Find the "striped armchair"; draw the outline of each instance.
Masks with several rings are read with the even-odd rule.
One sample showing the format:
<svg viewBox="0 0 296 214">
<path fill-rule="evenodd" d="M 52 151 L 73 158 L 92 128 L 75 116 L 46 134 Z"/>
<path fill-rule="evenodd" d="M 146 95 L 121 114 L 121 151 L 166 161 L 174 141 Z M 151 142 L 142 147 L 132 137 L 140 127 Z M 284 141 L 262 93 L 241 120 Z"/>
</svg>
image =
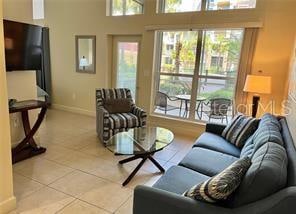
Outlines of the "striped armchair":
<svg viewBox="0 0 296 214">
<path fill-rule="evenodd" d="M 105 144 L 112 136 L 119 132 L 127 131 L 130 128 L 141 127 L 146 125 L 146 119 L 147 115 L 145 111 L 135 105 L 133 101 L 132 108 L 131 112 L 127 112 L 111 114 L 104 108 L 103 104 L 103 100 L 109 99 L 113 99 L 130 98 L 132 101 L 132 98 L 130 90 L 125 88 L 119 88 L 117 89 L 96 89 L 96 128 L 99 139 Z"/>
</svg>

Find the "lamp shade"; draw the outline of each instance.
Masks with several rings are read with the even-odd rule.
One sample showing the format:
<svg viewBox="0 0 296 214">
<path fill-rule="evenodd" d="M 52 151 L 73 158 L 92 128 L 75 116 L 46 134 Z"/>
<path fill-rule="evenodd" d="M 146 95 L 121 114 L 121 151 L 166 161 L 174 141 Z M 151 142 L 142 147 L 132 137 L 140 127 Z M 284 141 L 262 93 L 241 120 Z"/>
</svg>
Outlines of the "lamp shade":
<svg viewBox="0 0 296 214">
<path fill-rule="evenodd" d="M 269 76 L 264 76 L 248 75 L 246 79 L 244 88 L 244 92 L 248 92 L 262 94 L 270 94 L 271 92 L 271 77 Z"/>
<path fill-rule="evenodd" d="M 79 66 L 83 67 L 84 66 L 88 66 L 89 65 L 88 60 L 84 57 L 80 59 Z"/>
</svg>

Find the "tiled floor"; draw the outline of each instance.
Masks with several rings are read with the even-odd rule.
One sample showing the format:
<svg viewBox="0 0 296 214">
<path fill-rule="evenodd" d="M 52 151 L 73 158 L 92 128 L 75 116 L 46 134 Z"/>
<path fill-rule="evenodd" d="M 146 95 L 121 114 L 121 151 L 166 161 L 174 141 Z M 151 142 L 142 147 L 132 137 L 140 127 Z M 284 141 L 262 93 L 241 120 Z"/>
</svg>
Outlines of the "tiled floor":
<svg viewBox="0 0 296 214">
<path fill-rule="evenodd" d="M 39 132 L 40 143 L 47 148 L 47 152 L 40 156 L 17 163 L 13 166 L 14 172 L 14 192 L 17 199 L 17 209 L 11 213 L 93 213 L 106 214 L 110 213 L 123 214 L 132 214 L 133 188 L 139 184 L 148 185 L 152 185 L 161 175 L 151 162 L 147 162 L 134 178 L 125 188 L 120 185 L 138 163 L 132 162 L 122 166 L 117 164 L 118 160 L 125 157 L 116 157 L 101 144 L 96 136 L 95 125 L 95 118 L 54 110 L 50 110 Z M 155 154 L 155 157 L 166 169 L 179 162 L 191 147 L 194 139 L 186 137 L 176 136 L 174 142 L 169 146 L 159 153 Z"/>
</svg>

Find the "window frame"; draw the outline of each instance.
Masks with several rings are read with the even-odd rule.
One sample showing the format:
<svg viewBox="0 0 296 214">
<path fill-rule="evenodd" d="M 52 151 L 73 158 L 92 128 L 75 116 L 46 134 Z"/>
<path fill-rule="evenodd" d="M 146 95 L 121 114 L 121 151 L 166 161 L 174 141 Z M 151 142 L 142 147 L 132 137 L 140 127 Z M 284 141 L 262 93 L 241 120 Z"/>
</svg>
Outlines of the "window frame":
<svg viewBox="0 0 296 214">
<path fill-rule="evenodd" d="M 254 8 L 240 8 L 230 9 L 226 9 L 210 10 L 209 8 L 209 4 L 210 6 L 209 0 L 201 0 L 201 10 L 188 11 L 176 12 L 165 12 L 165 10 L 166 0 L 157 0 L 157 11 L 155 12 L 160 13 L 168 14 L 173 13 L 171 14 L 178 13 L 194 13 L 204 11 L 219 11 L 236 10 L 251 9 L 255 9 L 257 6 L 258 0 L 256 0 L 256 3 Z"/>
<path fill-rule="evenodd" d="M 223 80 L 228 81 L 226 80 L 231 80 L 235 81 L 235 86 L 236 88 L 238 74 L 234 77 L 221 76 L 213 75 L 206 75 L 200 74 L 201 68 L 200 64 L 201 62 L 201 58 L 203 54 L 203 46 L 205 37 L 203 33 L 210 29 L 195 29 L 198 33 L 197 44 L 196 48 L 195 65 L 193 72 L 193 74 L 189 74 L 179 73 L 178 74 L 174 73 L 161 72 L 161 67 L 163 44 L 163 32 L 169 32 L 170 30 L 161 30 L 157 31 L 155 35 L 156 39 L 155 40 L 155 58 L 154 65 L 155 73 L 154 71 L 155 79 L 155 84 L 153 88 L 152 99 L 150 114 L 152 115 L 156 115 L 168 118 L 174 118 L 192 122 L 200 122 L 204 123 L 204 121 L 196 118 L 195 115 L 195 111 L 197 104 L 196 98 L 198 94 L 199 80 L 202 79 L 210 79 Z M 159 113 L 155 112 L 154 103 L 155 98 L 156 94 L 159 89 L 161 76 L 176 76 L 181 77 L 192 78 L 191 96 L 189 112 L 189 117 L 183 117 L 172 115 L 166 115 Z M 245 28 L 223 28 L 222 30 L 242 30 L 242 41 L 240 50 L 239 55 L 239 64 L 241 59 L 241 55 L 244 38 L 245 32 Z M 235 98 L 236 91 L 234 89 L 234 94 L 233 98 Z M 185 31 L 191 31 L 194 29 L 188 29 Z M 177 30 L 172 30 L 170 31 L 179 31 Z"/>
<path fill-rule="evenodd" d="M 141 13 L 137 14 L 126 14 L 127 10 L 126 6 L 127 2 L 127 0 L 122 0 L 123 5 L 122 6 L 122 15 L 114 15 L 113 10 L 113 1 L 115 0 L 109 0 L 109 12 L 110 16 L 127 16 L 140 15 L 144 14 L 144 0 L 143 1 L 143 3 L 142 3 L 138 0 L 130 0 L 138 4 L 142 7 Z"/>
</svg>

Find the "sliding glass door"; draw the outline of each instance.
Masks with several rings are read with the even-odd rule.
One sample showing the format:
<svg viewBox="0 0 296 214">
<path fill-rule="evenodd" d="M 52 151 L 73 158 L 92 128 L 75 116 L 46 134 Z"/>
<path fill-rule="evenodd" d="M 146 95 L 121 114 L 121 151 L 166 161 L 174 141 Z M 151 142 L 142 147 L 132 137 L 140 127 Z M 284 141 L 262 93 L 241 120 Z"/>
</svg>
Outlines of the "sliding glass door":
<svg viewBox="0 0 296 214">
<path fill-rule="evenodd" d="M 158 43 L 159 59 L 157 63 L 157 76 L 158 81 L 156 85 L 155 102 L 154 113 L 185 119 L 206 121 L 211 120 L 226 122 L 231 117 L 232 109 L 232 102 L 234 95 L 237 74 L 244 31 L 241 29 L 219 29 L 215 30 L 177 31 L 163 31 L 158 33 Z M 217 106 L 219 111 L 217 113 Z"/>
</svg>

